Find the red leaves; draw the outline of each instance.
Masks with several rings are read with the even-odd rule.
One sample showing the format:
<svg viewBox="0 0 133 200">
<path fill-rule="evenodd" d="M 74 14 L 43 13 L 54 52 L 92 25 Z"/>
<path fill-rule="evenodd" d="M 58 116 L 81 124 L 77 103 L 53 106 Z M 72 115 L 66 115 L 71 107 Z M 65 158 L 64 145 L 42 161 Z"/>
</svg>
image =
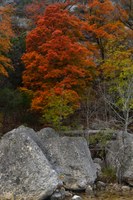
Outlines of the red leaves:
<svg viewBox="0 0 133 200">
<path fill-rule="evenodd" d="M 79 91 L 85 84 L 86 78 L 90 79 L 93 75 L 90 69 L 91 67 L 94 71 L 94 63 L 92 57 L 93 54 L 91 45 L 90 51 L 78 41 L 83 37 L 81 29 L 82 22 L 77 18 L 73 16 L 66 10 L 64 10 L 64 4 L 55 4 L 47 7 L 46 11 L 43 16 L 41 16 L 37 22 L 37 27 L 28 34 L 26 42 L 27 42 L 27 52 L 22 58 L 25 64 L 26 68 L 23 77 L 24 86 L 33 91 L 34 96 L 33 101 L 32 108 L 36 109 L 40 109 L 41 105 L 43 110 L 46 100 L 46 95 L 50 95 L 53 90 L 56 95 L 61 95 L 65 92 L 69 95 L 68 90 L 76 96 L 78 95 L 77 90 Z M 90 67 L 88 69 L 88 63 Z"/>
<path fill-rule="evenodd" d="M 92 32 L 98 38 L 102 38 L 107 39 L 111 37 L 112 37 L 113 34 L 112 29 L 113 25 L 114 27 L 114 14 L 115 8 L 110 0 L 106 0 L 102 2 L 98 0 L 93 0 L 92 2 L 88 4 L 89 8 L 88 13 L 87 11 L 86 17 L 88 21 L 89 25 L 90 23 L 89 29 L 88 31 Z M 115 30 L 117 30 L 116 28 Z"/>
</svg>

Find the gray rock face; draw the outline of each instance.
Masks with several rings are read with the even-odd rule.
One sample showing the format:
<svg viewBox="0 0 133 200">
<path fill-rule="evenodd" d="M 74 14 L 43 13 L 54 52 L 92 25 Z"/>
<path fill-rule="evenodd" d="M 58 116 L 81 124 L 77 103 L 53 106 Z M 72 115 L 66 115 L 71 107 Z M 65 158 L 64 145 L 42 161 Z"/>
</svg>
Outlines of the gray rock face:
<svg viewBox="0 0 133 200">
<path fill-rule="evenodd" d="M 122 156 L 124 156 L 119 154 L 123 154 L 124 150 L 124 148 L 122 136 L 123 133 L 122 132 L 118 132 L 115 136 L 115 140 L 110 141 L 107 145 L 106 148 L 106 161 L 107 165 L 111 167 L 116 169 L 120 165 L 121 159 Z"/>
<path fill-rule="evenodd" d="M 32 129 L 26 128 L 22 126 L 10 132 L 3 136 L 0 142 L 0 199 L 2 200 L 3 198 L 21 200 L 19 199 L 30 200 L 39 200 L 47 197 L 53 193 L 58 186 L 59 182 L 56 172 L 52 169 L 47 159 L 40 148 L 35 141 L 37 137 Z"/>
<path fill-rule="evenodd" d="M 37 134 L 38 134 L 40 139 L 44 141 L 45 140 L 51 138 L 59 137 L 59 134 L 55 132 L 55 130 L 51 128 L 44 128 L 37 132 Z"/>
<path fill-rule="evenodd" d="M 103 161 L 104 162 L 102 159 L 98 158 L 94 158 L 93 162 L 98 164 L 102 167 L 104 165 Z"/>
<path fill-rule="evenodd" d="M 91 157 L 90 152 L 88 148 L 87 143 L 85 139 L 81 137 L 60 137 L 54 130 L 50 128 L 46 128 L 36 133 L 34 130 L 23 126 L 20 127 L 11 131 L 4 135 L 0 141 L 0 200 L 4 199 L 3 198 L 19 200 L 23 198 L 23 200 L 39 200 L 44 199 L 53 194 L 53 198 L 59 198 L 58 195 L 64 196 L 59 192 L 58 194 L 57 190 L 58 186 L 61 186 L 63 182 L 65 188 L 75 190 L 81 190 L 86 189 L 87 185 L 91 184 L 95 181 L 96 177 L 96 169 Z"/>
<path fill-rule="evenodd" d="M 56 137 L 52 138 L 43 140 L 43 143 L 44 151 L 48 159 L 53 167 L 59 175 L 60 179 L 63 181 L 64 185 L 65 188 L 75 190 L 81 190 L 86 188 L 88 184 L 92 184 L 95 181 L 96 177 L 96 170 L 89 151 L 86 140 L 84 138 L 80 137 Z"/>
<path fill-rule="evenodd" d="M 15 17 L 12 17 L 13 24 L 14 24 L 20 28 L 25 30 L 29 30 L 30 28 L 30 26 L 31 20 L 25 17 L 13 16 Z"/>
<path fill-rule="evenodd" d="M 116 174 L 118 178 L 119 181 L 124 181 L 133 186 L 133 135 L 128 133 L 119 132 L 116 136 L 116 140 L 111 141 L 107 146 L 106 151 L 106 161 L 108 165 L 115 169 L 116 169 Z"/>
<path fill-rule="evenodd" d="M 94 165 L 96 169 L 97 176 L 100 177 L 100 176 L 102 172 L 102 168 L 101 167 L 98 163 L 94 163 Z"/>
</svg>

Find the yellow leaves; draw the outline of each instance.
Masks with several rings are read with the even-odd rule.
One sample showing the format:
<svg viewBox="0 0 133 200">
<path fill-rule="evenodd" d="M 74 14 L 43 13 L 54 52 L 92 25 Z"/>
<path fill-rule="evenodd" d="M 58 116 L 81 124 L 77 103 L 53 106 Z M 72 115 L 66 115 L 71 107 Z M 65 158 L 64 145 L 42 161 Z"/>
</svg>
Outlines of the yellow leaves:
<svg viewBox="0 0 133 200">
<path fill-rule="evenodd" d="M 6 70 L 8 68 L 12 68 L 10 59 L 2 55 L 0 55 L 0 74 L 6 76 L 8 76 L 8 74 Z"/>
<path fill-rule="evenodd" d="M 126 77 L 128 75 L 133 74 L 133 68 L 132 51 L 129 49 L 126 48 L 128 47 L 123 44 L 124 45 L 120 45 L 124 42 L 123 40 L 119 38 L 119 41 L 111 40 L 112 41 L 108 42 L 107 47 L 106 46 L 108 52 L 107 55 L 105 62 L 102 64 L 101 68 L 103 71 L 103 75 L 104 73 L 105 78 L 113 78 L 117 77 L 122 78 L 122 76 L 124 80 L 124 76 Z"/>
<path fill-rule="evenodd" d="M 13 7 L 9 5 L 5 6 L 0 6 L 0 28 L 1 26 L 0 31 L 0 39 L 1 37 L 4 38 L 8 38 L 8 39 L 12 37 L 13 35 L 11 20 L 11 18 L 13 11 Z"/>
<path fill-rule="evenodd" d="M 61 126 L 63 121 L 64 120 L 71 114 L 79 107 L 79 97 L 75 91 L 67 89 L 59 88 L 54 88 L 49 91 L 50 95 L 46 96 L 45 98 L 45 102 L 47 102 L 44 108 L 43 113 L 43 118 L 48 122 L 53 123 L 51 124 L 55 126 L 53 127 L 59 128 L 60 124 Z"/>
<path fill-rule="evenodd" d="M 4 67 L 0 64 L 0 74 L 5 75 L 3 76 L 8 76 L 8 74 Z"/>
</svg>

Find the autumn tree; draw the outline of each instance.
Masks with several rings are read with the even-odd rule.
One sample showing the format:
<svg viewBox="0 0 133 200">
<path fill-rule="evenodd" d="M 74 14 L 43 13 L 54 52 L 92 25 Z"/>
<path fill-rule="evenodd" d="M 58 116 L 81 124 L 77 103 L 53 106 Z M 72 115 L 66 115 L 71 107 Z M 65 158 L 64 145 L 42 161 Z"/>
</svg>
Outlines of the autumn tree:
<svg viewBox="0 0 133 200">
<path fill-rule="evenodd" d="M 36 26 L 35 25 L 38 20 L 38 17 L 44 14 L 44 11 L 48 5 L 56 3 L 63 3 L 66 5 L 63 7 L 69 10 L 71 10 L 72 7 L 77 5 L 78 3 L 78 2 L 82 3 L 79 1 L 75 0 L 73 1 L 67 0 L 61 1 L 63 0 L 49 0 L 51 1 L 47 0 L 32 0 L 32 2 L 28 2 L 30 3 L 26 5 L 25 8 L 25 15 L 29 18 L 30 18 L 32 23 L 31 24 L 32 26 Z"/>
<path fill-rule="evenodd" d="M 8 76 L 7 69 L 11 67 L 11 62 L 7 55 L 9 51 L 11 48 L 11 39 L 13 35 L 11 20 L 12 12 L 13 12 L 13 8 L 9 5 L 10 6 L 6 5 L 8 6 L 0 6 L 0 74 L 7 76 L 7 74 Z"/>
<path fill-rule="evenodd" d="M 98 51 L 94 54 L 97 67 L 99 71 L 99 75 L 95 81 L 94 79 L 92 92 L 94 88 L 95 98 L 93 96 L 90 92 L 91 91 L 90 87 L 86 87 L 86 91 L 84 95 L 82 103 L 84 110 L 84 119 L 86 119 L 87 125 L 88 126 L 91 117 L 93 118 L 97 116 L 98 116 L 106 116 L 101 118 L 107 120 L 106 113 L 105 115 L 106 111 L 105 105 L 104 103 L 103 108 L 101 108 L 101 104 L 99 99 L 102 99 L 101 94 L 98 90 L 99 86 L 104 79 L 104 74 L 102 69 L 101 66 L 104 62 L 106 62 L 108 52 L 108 48 L 106 48 L 108 42 L 113 39 L 117 41 L 118 39 L 125 31 L 123 24 L 116 16 L 116 13 L 115 4 L 113 4 L 111 0 L 103 0 L 105 1 L 97 0 L 90 0 L 84 5 L 79 5 L 77 9 L 77 14 L 82 21 L 84 21 L 84 35 L 86 39 L 94 44 Z M 102 115 L 101 114 L 100 112 L 102 109 Z M 100 114 L 95 114 L 99 112 Z M 95 102 L 95 107 L 94 105 Z"/>
<path fill-rule="evenodd" d="M 128 127 L 133 121 L 132 113 L 133 109 L 133 69 L 132 50 L 125 43 L 122 39 L 120 40 L 119 38 L 119 41 L 110 41 L 107 46 L 108 50 L 108 56 L 102 66 L 103 68 L 103 72 L 105 77 L 106 83 L 106 93 L 104 93 L 104 96 L 105 100 L 109 105 L 114 112 L 121 123 L 126 134 Z"/>
<path fill-rule="evenodd" d="M 112 2 L 111 0 L 103 0 L 105 1 L 97 0 L 92 0 L 88 1 L 88 4 L 83 7 L 78 7 L 83 9 L 80 15 L 81 15 L 82 19 L 84 19 L 87 23 L 86 29 L 86 33 L 85 33 L 88 40 L 91 40 L 96 43 L 97 46 L 100 52 L 101 59 L 104 60 L 105 58 L 105 47 L 108 40 L 119 37 L 119 35 L 123 33 L 122 31 L 123 31 L 122 23 L 118 20 L 116 20 L 115 15 L 115 6 Z"/>
<path fill-rule="evenodd" d="M 43 16 L 41 16 L 37 22 L 37 27 L 31 31 L 28 35 L 26 40 L 27 48 L 27 52 L 23 55 L 22 59 L 25 65 L 25 70 L 23 76 L 23 81 L 25 89 L 32 92 L 33 96 L 32 105 L 32 109 L 38 110 L 45 114 L 47 108 L 53 108 L 54 99 L 62 109 L 63 114 L 61 118 L 68 116 L 68 113 L 72 113 L 79 105 L 80 93 L 85 86 L 88 81 L 92 80 L 95 73 L 95 65 L 93 61 L 93 46 L 90 44 L 88 49 L 85 43 L 81 28 L 82 26 L 82 22 L 74 16 L 69 13 L 68 10 L 65 10 L 66 4 L 55 4 L 47 7 L 47 8 Z M 63 111 L 64 107 L 69 111 L 66 113 L 68 111 Z"/>
</svg>

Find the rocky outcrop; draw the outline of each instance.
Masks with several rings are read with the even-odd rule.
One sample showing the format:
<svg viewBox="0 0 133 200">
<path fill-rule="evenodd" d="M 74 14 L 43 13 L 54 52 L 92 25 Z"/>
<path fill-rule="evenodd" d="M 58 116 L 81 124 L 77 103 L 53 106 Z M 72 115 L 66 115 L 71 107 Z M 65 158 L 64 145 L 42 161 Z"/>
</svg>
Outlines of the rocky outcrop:
<svg viewBox="0 0 133 200">
<path fill-rule="evenodd" d="M 54 130 L 50 128 L 46 128 L 36 133 L 33 129 L 22 126 L 11 131 L 4 135 L 0 142 L 0 199 L 2 200 L 4 198 L 11 199 L 13 198 L 17 200 L 23 199 L 28 200 L 35 200 L 44 199 L 53 194 L 52 198 L 56 198 L 60 195 L 63 196 L 59 186 L 64 185 L 65 188 L 72 190 L 82 190 L 86 189 L 87 185 L 93 184 L 96 178 L 96 169 L 91 157 L 86 140 L 81 137 L 60 137 Z"/>
<path fill-rule="evenodd" d="M 14 130 L 8 133 L 1 139 L 0 144 L 0 199 L 2 200 L 3 198 L 21 200 L 19 199 L 32 200 L 38 200 L 50 196 L 55 190 L 59 186 L 59 181 L 56 172 L 53 170 L 46 157 L 40 148 L 35 141 L 37 138 L 33 130 L 23 127 Z"/>
<path fill-rule="evenodd" d="M 121 131 L 121 132 L 116 133 L 115 139 L 109 142 L 106 148 L 106 161 L 107 165 L 115 169 L 116 169 L 116 174 L 118 178 L 119 181 L 123 181 L 133 186 L 133 135 L 128 133 L 125 133 Z"/>
<path fill-rule="evenodd" d="M 13 24 L 21 29 L 25 30 L 29 30 L 30 29 L 31 21 L 31 20 L 25 17 L 15 16 L 13 17 L 12 18 Z"/>
<path fill-rule="evenodd" d="M 63 181 L 65 188 L 75 190 L 82 190 L 86 188 L 88 184 L 93 184 L 96 178 L 96 169 L 91 157 L 90 152 L 88 148 L 87 143 L 85 139 L 81 137 L 55 137 L 47 139 L 43 139 L 41 135 L 41 139 L 43 143 L 44 153 L 45 151 L 46 156 L 50 162 L 53 167 L 59 175 L 60 179 Z"/>
</svg>

